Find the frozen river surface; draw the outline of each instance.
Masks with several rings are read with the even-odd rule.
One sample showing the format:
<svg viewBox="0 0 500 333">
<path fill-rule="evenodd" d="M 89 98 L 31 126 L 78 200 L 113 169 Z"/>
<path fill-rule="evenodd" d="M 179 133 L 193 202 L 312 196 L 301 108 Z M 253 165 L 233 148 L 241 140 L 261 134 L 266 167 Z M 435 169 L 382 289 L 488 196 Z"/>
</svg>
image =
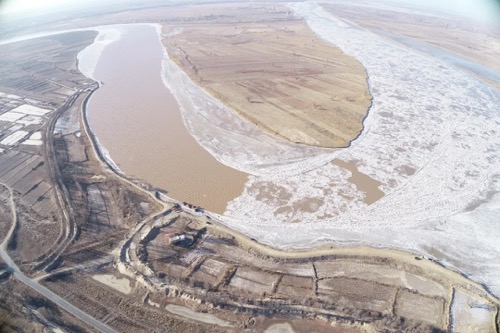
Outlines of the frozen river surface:
<svg viewBox="0 0 500 333">
<path fill-rule="evenodd" d="M 162 78 L 179 104 L 185 125 L 196 141 L 219 161 L 233 168 L 251 174 L 242 195 L 231 201 L 221 219 L 229 226 L 276 247 L 287 248 L 303 248 L 329 243 L 344 245 L 360 244 L 409 250 L 434 258 L 484 284 L 498 296 L 500 292 L 500 178 L 500 97 L 498 92 L 443 59 L 436 58 L 419 50 L 356 28 L 334 17 L 312 1 L 292 5 L 296 14 L 304 17 L 315 32 L 361 62 L 367 71 L 373 102 L 362 134 L 349 148 L 334 150 L 299 146 L 279 141 L 240 119 L 194 83 L 165 55 L 162 59 Z M 100 27 L 101 39 L 96 39 L 94 54 L 87 49 L 87 61 L 79 64 L 89 77 L 93 77 L 98 55 L 110 40 L 119 38 L 119 32 Z M 376 185 L 376 200 L 367 201 L 368 188 L 360 185 L 359 178 Z"/>
<path fill-rule="evenodd" d="M 243 195 L 231 202 L 225 215 L 225 221 L 230 226 L 274 246 L 294 248 L 308 247 L 333 241 L 339 244 L 363 244 L 406 249 L 435 258 L 485 284 L 500 296 L 500 193 L 500 98 L 498 92 L 450 64 L 412 48 L 353 27 L 335 18 L 315 3 L 306 2 L 293 5 L 296 14 L 303 16 L 318 35 L 340 47 L 344 52 L 358 59 L 366 67 L 374 100 L 362 134 L 349 148 L 332 151 L 309 151 L 300 158 L 296 150 L 290 147 L 288 160 L 282 156 L 272 161 L 269 154 L 261 154 L 258 149 L 245 151 L 252 156 L 245 161 L 262 159 L 268 167 L 254 170 Z M 379 187 L 386 195 L 369 206 L 363 200 L 366 194 L 349 181 L 350 172 L 331 160 L 350 161 L 362 173 L 381 183 Z M 240 169 L 246 167 L 244 159 L 229 164 Z M 228 139 L 226 151 L 233 149 Z M 207 142 L 208 150 L 214 148 Z"/>
</svg>

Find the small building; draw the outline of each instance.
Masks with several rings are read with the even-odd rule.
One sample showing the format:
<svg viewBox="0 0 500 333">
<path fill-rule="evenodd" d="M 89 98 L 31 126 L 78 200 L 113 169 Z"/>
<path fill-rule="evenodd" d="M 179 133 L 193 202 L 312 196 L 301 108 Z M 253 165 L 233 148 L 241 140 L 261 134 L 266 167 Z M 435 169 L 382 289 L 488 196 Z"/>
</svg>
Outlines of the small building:
<svg viewBox="0 0 500 333">
<path fill-rule="evenodd" d="M 180 242 L 182 242 L 186 240 L 186 235 L 182 234 L 177 234 L 170 238 L 169 244 L 176 244 Z"/>
<path fill-rule="evenodd" d="M 170 245 L 174 245 L 183 247 L 187 247 L 191 246 L 194 242 L 194 237 L 188 234 L 174 233 L 169 233 L 164 235 L 166 244 L 167 243 Z"/>
</svg>

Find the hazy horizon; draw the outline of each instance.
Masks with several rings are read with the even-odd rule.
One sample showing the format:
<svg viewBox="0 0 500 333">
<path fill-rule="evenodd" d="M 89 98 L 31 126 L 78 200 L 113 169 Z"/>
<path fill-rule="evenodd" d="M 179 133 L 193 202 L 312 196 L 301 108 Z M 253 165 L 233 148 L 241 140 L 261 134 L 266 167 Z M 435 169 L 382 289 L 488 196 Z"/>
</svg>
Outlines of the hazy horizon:
<svg viewBox="0 0 500 333">
<path fill-rule="evenodd" d="M 500 17 L 500 0 L 420 0 L 417 2 L 413 0 L 379 0 L 375 1 L 369 1 L 370 4 L 378 3 L 385 4 L 389 3 L 414 8 L 419 8 L 425 10 L 437 11 L 441 13 L 457 14 L 469 17 L 473 19 L 486 19 L 491 22 L 498 22 Z M 102 6 L 111 5 L 115 2 L 122 4 L 126 3 L 131 4 L 135 2 L 146 5 L 152 2 L 175 2 L 170 0 L 160 1 L 156 0 L 142 1 L 135 0 L 125 1 L 107 1 L 105 2 L 87 1 L 83 3 L 77 0 L 44 0 L 43 2 L 35 0 L 0 0 L 0 14 L 18 13 L 44 9 L 60 11 L 75 6 L 83 6 L 98 5 Z M 327 0 L 323 2 L 336 2 Z"/>
</svg>

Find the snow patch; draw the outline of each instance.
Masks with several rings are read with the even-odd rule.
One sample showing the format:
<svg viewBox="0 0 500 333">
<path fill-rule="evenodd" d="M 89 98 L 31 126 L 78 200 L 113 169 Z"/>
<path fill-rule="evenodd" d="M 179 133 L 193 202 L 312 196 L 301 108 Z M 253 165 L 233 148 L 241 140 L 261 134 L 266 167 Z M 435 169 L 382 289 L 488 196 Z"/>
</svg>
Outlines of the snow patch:
<svg viewBox="0 0 500 333">
<path fill-rule="evenodd" d="M 45 109 L 31 105 L 27 104 L 24 104 L 12 110 L 12 112 L 16 112 L 21 113 L 26 115 L 37 116 L 43 116 L 51 112 L 52 110 Z"/>
<path fill-rule="evenodd" d="M 16 112 L 11 110 L 11 111 L 6 112 L 1 115 L 0 116 L 0 121 L 10 122 L 14 122 L 19 120 L 20 119 L 25 116 L 24 114 Z"/>
<path fill-rule="evenodd" d="M 94 77 L 94 72 L 99 58 L 105 47 L 120 39 L 121 31 L 113 26 L 106 27 L 106 26 L 92 28 L 98 31 L 98 34 L 95 39 L 93 43 L 88 46 L 78 53 L 77 57 L 78 63 L 78 68 L 82 74 L 89 78 L 93 79 L 97 81 Z"/>
<path fill-rule="evenodd" d="M 305 248 L 333 242 L 340 245 L 365 245 L 403 249 L 434 258 L 486 285 L 500 296 L 500 264 L 494 259 L 500 257 L 497 197 L 487 201 L 473 212 L 466 212 L 465 208 L 484 194 L 499 190 L 500 138 L 498 134 L 500 94 L 482 82 L 446 63 L 407 47 L 382 38 L 337 19 L 311 1 L 290 5 L 297 14 L 303 17 L 316 34 L 341 48 L 343 52 L 358 59 L 367 70 L 373 103 L 364 124 L 365 129 L 349 148 L 307 155 L 298 163 L 278 155 L 260 155 L 257 149 L 249 161 L 265 160 L 267 165 L 261 164 L 259 169 L 252 166 L 253 173 L 242 195 L 230 203 L 222 219 L 230 227 L 245 233 L 268 245 L 284 248 Z M 387 195 L 368 207 L 363 201 L 363 195 L 349 181 L 345 170 L 329 163 L 334 158 L 354 162 L 359 171 L 380 182 L 380 189 Z M 313 212 L 298 208 L 306 199 L 323 198 L 324 204 Z M 241 165 L 246 156 L 236 153 L 233 161 L 212 147 L 207 147 L 231 166 Z M 215 136 L 217 146 L 223 139 L 221 134 Z M 402 171 L 409 167 L 415 171 L 410 174 Z M 189 85 L 184 81 L 186 92 L 191 94 Z M 243 143 L 239 150 L 250 151 Z M 300 170 L 297 174 L 286 168 Z M 298 167 L 310 164 L 310 169 Z M 205 127 L 212 117 L 201 125 Z"/>
<path fill-rule="evenodd" d="M 43 144 L 42 137 L 42 133 L 38 131 L 38 132 L 33 133 L 28 139 L 23 142 L 22 143 L 22 144 L 27 145 L 32 145 L 39 146 Z"/>
<path fill-rule="evenodd" d="M 490 304 L 483 303 L 466 293 L 459 290 L 454 290 L 453 301 L 451 308 L 451 332 L 493 332 L 495 325 L 496 308 Z"/>
<path fill-rule="evenodd" d="M 0 140 L 0 144 L 9 146 L 13 146 L 15 145 L 24 139 L 29 133 L 30 132 L 19 130 L 4 138 L 1 142 Z"/>
<path fill-rule="evenodd" d="M 132 290 L 131 283 L 129 279 L 125 278 L 118 278 L 112 275 L 108 274 L 103 274 L 99 275 L 93 275 L 92 277 L 93 279 L 106 285 L 124 294 L 130 294 Z"/>
</svg>

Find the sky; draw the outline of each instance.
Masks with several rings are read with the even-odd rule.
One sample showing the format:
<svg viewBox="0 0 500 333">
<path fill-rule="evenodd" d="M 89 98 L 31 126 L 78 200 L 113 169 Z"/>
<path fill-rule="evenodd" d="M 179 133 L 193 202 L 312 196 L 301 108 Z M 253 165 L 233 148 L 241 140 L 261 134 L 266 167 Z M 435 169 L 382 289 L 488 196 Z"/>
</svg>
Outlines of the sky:
<svg viewBox="0 0 500 333">
<path fill-rule="evenodd" d="M 0 3 L 0 7 L 3 12 L 22 11 L 36 10 L 40 8 L 47 7 L 64 4 L 72 0 L 13 0 L 2 0 Z"/>
<path fill-rule="evenodd" d="M 74 3 L 78 1 L 72 0 L 0 0 L 0 7 L 3 12 L 22 11 L 27 11 L 34 10 L 42 8 L 46 8 L 63 5 L 73 2 Z"/>
<path fill-rule="evenodd" d="M 458 14 L 476 19 L 486 19 L 495 23 L 500 23 L 500 0 L 390 0 L 391 2 L 398 3 L 409 4 L 416 7 L 435 9 L 441 12 Z"/>
<path fill-rule="evenodd" d="M 486 18 L 491 21 L 500 22 L 500 0 L 388 0 L 392 2 L 408 4 L 414 7 L 423 7 L 431 8 L 450 13 L 460 14 L 476 18 Z M 15 11 L 20 12 L 31 12 L 42 9 L 59 8 L 73 4 L 82 4 L 82 0 L 0 0 L 0 9 L 4 14 Z M 109 0 L 102 0 L 101 3 L 103 4 Z"/>
</svg>

